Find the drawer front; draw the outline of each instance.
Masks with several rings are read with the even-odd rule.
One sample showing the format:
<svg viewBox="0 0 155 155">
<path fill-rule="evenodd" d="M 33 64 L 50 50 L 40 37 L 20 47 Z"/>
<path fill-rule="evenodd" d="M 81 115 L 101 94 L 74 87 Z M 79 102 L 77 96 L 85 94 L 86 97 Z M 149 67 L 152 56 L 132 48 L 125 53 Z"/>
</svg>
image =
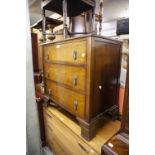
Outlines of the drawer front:
<svg viewBox="0 0 155 155">
<path fill-rule="evenodd" d="M 54 154 L 55 155 L 73 155 L 69 153 L 71 152 L 67 150 L 69 149 L 67 149 L 68 147 L 71 147 L 68 144 L 68 142 L 67 144 L 68 146 L 67 147 L 67 148 L 65 146 L 64 147 L 64 142 L 65 142 L 63 138 L 58 132 L 57 136 L 54 131 L 53 133 L 53 128 L 54 128 L 52 124 L 55 123 L 55 119 L 49 115 L 49 114 L 45 112 L 44 115 L 45 121 L 46 141 L 47 144 L 51 149 Z M 62 142 L 61 140 L 62 138 Z"/>
<path fill-rule="evenodd" d="M 52 117 L 44 111 L 44 117 L 45 127 L 46 141 L 47 146 L 49 146 L 54 154 L 55 155 L 59 155 L 64 154 L 62 155 L 67 155 L 61 146 L 62 145 L 58 142 L 60 141 L 55 140 L 57 139 L 53 137 L 53 133 L 52 130 L 51 125 L 49 125 L 51 121 Z"/>
<path fill-rule="evenodd" d="M 51 149 L 54 154 L 55 155 L 68 155 L 63 148 L 61 142 L 60 144 L 60 140 L 59 142 L 58 140 L 51 130 L 52 129 L 47 126 L 47 137 L 46 142 L 47 144 Z"/>
<path fill-rule="evenodd" d="M 46 80 L 46 93 L 50 96 L 53 101 L 59 104 L 65 108 L 67 110 L 73 114 L 77 116 L 81 116 L 79 117 L 84 118 L 85 101 L 85 95 L 75 92 L 64 87 L 56 83 Z"/>
<path fill-rule="evenodd" d="M 48 63 L 44 64 L 45 73 L 45 77 L 48 79 L 65 84 L 74 88 L 75 89 L 76 89 L 84 91 L 85 87 L 85 68 L 81 67 L 76 67 L 63 65 L 51 64 L 46 64 Z"/>
<path fill-rule="evenodd" d="M 44 59 L 45 61 L 62 62 L 72 63 L 81 64 L 85 64 L 86 62 L 86 41 L 80 41 L 76 42 L 74 41 L 71 43 L 54 44 L 49 44 L 44 46 Z"/>
<path fill-rule="evenodd" d="M 77 136 L 68 128 L 64 125 L 61 121 L 54 117 L 52 119 L 47 116 L 47 128 L 51 130 L 50 136 L 53 144 L 54 141 L 61 146 L 61 149 L 65 151 L 65 154 L 70 155 L 97 155 L 98 153 L 90 147 L 82 140 Z"/>
<path fill-rule="evenodd" d="M 48 143 L 47 143 L 52 150 L 52 153 L 53 151 L 54 155 L 73 155 L 71 154 L 70 154 L 68 150 L 66 150 L 66 149 L 62 144 L 61 140 L 59 139 L 62 138 L 58 136 L 60 135 L 56 135 L 53 131 L 49 134 L 52 134 L 50 136 L 52 140 L 49 140 Z"/>
</svg>

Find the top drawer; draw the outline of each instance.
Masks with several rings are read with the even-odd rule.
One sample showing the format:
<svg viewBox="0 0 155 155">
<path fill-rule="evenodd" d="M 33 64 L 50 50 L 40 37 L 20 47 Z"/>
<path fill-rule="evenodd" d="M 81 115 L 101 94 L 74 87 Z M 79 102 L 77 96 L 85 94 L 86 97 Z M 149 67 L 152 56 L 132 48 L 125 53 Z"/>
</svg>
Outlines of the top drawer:
<svg viewBox="0 0 155 155">
<path fill-rule="evenodd" d="M 86 62 L 86 40 L 83 40 L 79 41 L 73 41 L 72 43 L 70 42 L 67 43 L 67 42 L 59 44 L 49 44 L 44 46 L 44 60 L 46 61 L 61 62 L 72 63 L 85 64 Z"/>
</svg>

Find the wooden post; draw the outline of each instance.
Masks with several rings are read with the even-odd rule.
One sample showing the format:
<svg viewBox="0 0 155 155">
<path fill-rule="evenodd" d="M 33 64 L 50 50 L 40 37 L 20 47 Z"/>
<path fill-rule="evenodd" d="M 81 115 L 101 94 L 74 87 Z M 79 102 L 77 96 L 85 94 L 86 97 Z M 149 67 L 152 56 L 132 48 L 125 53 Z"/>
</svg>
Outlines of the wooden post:
<svg viewBox="0 0 155 155">
<path fill-rule="evenodd" d="M 97 34 L 97 24 L 95 19 L 96 17 L 95 13 L 96 7 L 96 2 L 95 0 L 95 5 L 93 9 L 92 10 L 92 32 L 93 34 Z"/>
<path fill-rule="evenodd" d="M 43 29 L 42 30 L 42 34 L 43 42 L 47 41 L 46 40 L 46 33 L 45 35 L 46 31 L 46 23 L 45 10 L 46 9 L 42 8 L 42 25 Z"/>
<path fill-rule="evenodd" d="M 99 18 L 99 34 L 100 36 L 102 31 L 102 27 L 103 15 L 103 0 L 100 0 L 100 5 Z"/>
<path fill-rule="evenodd" d="M 64 38 L 64 39 L 67 38 L 67 23 L 66 25 L 67 19 L 67 0 L 63 0 L 62 4 L 63 2 L 63 17 L 64 19 L 63 24 Z"/>
</svg>

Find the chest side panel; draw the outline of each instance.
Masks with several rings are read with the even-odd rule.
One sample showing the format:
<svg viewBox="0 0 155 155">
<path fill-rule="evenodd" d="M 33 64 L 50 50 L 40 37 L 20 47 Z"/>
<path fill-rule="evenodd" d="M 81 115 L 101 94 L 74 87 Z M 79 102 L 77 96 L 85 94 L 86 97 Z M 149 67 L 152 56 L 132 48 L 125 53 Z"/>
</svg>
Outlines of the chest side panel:
<svg viewBox="0 0 155 155">
<path fill-rule="evenodd" d="M 96 38 L 94 45 L 94 61 L 93 81 L 93 96 L 92 115 L 95 116 L 105 111 L 112 106 L 117 104 L 117 100 L 116 102 L 117 96 L 117 90 L 119 78 L 120 66 L 120 50 L 121 46 L 119 45 L 106 42 L 101 41 L 103 40 L 97 40 Z"/>
</svg>

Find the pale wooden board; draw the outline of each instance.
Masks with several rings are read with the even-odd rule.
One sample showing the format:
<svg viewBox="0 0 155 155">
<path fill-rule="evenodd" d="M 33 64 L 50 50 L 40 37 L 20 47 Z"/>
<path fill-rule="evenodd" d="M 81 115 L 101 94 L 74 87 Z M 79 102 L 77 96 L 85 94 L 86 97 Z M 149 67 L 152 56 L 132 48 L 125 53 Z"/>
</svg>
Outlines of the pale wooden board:
<svg viewBox="0 0 155 155">
<path fill-rule="evenodd" d="M 120 127 L 120 121 L 114 121 L 110 120 L 103 124 L 103 125 L 98 131 L 95 137 L 90 141 L 89 142 L 85 140 L 85 139 L 81 137 L 81 130 L 80 126 L 68 117 L 56 109 L 57 108 L 51 107 L 49 107 L 46 109 L 48 113 L 52 113 L 57 119 L 61 120 L 61 122 L 71 130 L 72 130 L 72 132 L 78 136 L 87 144 L 97 152 L 100 152 L 101 150 L 101 146 L 107 142 L 111 137 L 119 131 Z"/>
</svg>

